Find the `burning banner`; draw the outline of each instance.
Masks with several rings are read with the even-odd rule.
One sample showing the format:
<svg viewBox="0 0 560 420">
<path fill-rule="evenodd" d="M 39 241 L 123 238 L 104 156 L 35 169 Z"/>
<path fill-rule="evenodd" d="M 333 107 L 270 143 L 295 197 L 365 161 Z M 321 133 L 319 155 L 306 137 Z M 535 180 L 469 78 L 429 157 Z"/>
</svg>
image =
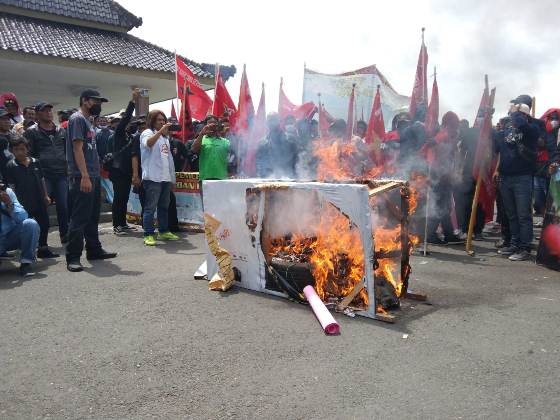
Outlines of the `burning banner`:
<svg viewBox="0 0 560 420">
<path fill-rule="evenodd" d="M 380 73 L 376 66 L 372 65 L 355 71 L 337 74 L 327 74 L 318 72 L 305 68 L 304 72 L 303 95 L 303 102 L 316 101 L 320 93 L 321 102 L 333 117 L 346 119 L 348 112 L 348 99 L 352 90 L 353 83 L 355 86 L 355 110 L 366 110 L 364 117 L 367 121 L 370 115 L 377 86 L 380 85 L 381 100 L 385 126 L 391 126 L 391 121 L 396 114 L 408 109 L 410 99 L 396 92 L 385 77 Z"/>
<path fill-rule="evenodd" d="M 253 290 L 286 297 L 299 302 L 305 302 L 304 289 L 312 285 L 318 296 L 326 305 L 341 311 L 349 311 L 364 316 L 392 321 L 386 310 L 400 306 L 400 300 L 407 292 L 410 270 L 409 257 L 413 243 L 408 234 L 408 216 L 411 205 L 411 193 L 404 181 L 382 181 L 334 183 L 251 180 L 240 180 L 204 181 L 205 211 L 222 222 L 214 233 L 220 247 L 231 255 L 231 265 L 239 286 Z M 208 254 L 208 278 L 212 278 L 220 269 L 213 252 Z M 397 197 L 398 204 L 393 203 Z"/>
</svg>

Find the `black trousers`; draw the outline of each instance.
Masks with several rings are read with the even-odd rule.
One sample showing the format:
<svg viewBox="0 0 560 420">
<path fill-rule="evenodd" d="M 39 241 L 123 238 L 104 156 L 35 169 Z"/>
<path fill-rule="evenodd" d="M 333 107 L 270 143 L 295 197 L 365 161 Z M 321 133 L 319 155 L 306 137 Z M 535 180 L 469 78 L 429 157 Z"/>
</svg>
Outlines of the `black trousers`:
<svg viewBox="0 0 560 420">
<path fill-rule="evenodd" d="M 170 206 L 169 204 L 168 212 L 168 216 L 169 230 L 172 232 L 178 232 L 179 230 L 178 218 L 176 201 L 176 197 L 173 191 L 171 191 Z"/>
<path fill-rule="evenodd" d="M 113 227 L 126 226 L 127 203 L 128 203 L 132 180 L 131 176 L 125 176 L 121 177 L 110 178 L 113 185 L 113 190 L 114 194 L 112 206 L 112 215 Z"/>
<path fill-rule="evenodd" d="M 459 227 L 463 232 L 467 233 L 468 231 L 472 209 L 472 203 L 474 196 L 476 184 L 472 179 L 465 179 L 456 191 L 454 195 L 456 207 L 457 216 Z M 484 212 L 480 203 L 477 208 L 476 215 L 475 224 L 473 232 L 476 234 L 481 234 L 485 225 L 484 220 Z"/>
<path fill-rule="evenodd" d="M 87 253 L 94 254 L 101 250 L 101 244 L 99 240 L 98 227 L 100 213 L 101 197 L 101 193 L 100 178 L 91 178 L 92 187 L 92 191 L 87 193 L 80 191 L 80 186 L 81 178 L 71 178 L 69 185 L 69 195 L 72 211 L 70 215 L 68 238 L 68 242 L 66 250 L 66 257 L 67 263 L 79 261 L 84 247 L 84 239 Z"/>
<path fill-rule="evenodd" d="M 511 234 L 509 226 L 509 220 L 507 216 L 506 211 L 501 193 L 498 187 L 496 196 L 497 216 L 497 222 L 500 223 L 501 229 L 501 236 L 504 241 L 507 245 L 511 245 Z"/>
<path fill-rule="evenodd" d="M 453 235 L 453 227 L 451 219 L 451 205 L 452 191 L 450 182 L 446 179 L 442 179 L 437 181 L 433 188 L 435 208 L 430 208 L 430 215 L 428 219 L 428 237 L 435 237 L 437 229 L 441 222 L 444 235 L 447 238 Z"/>
<path fill-rule="evenodd" d="M 50 225 L 49 224 L 49 218 L 46 205 L 39 208 L 28 211 L 29 217 L 35 219 L 40 226 L 39 247 L 43 247 L 47 246 L 47 241 L 49 230 Z"/>
</svg>

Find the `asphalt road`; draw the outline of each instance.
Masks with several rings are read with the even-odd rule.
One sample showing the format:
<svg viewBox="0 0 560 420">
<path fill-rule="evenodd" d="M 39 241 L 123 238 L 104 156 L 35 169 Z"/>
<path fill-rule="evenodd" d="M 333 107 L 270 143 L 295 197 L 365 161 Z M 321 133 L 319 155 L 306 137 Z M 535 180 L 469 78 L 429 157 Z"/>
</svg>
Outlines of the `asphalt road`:
<svg viewBox="0 0 560 420">
<path fill-rule="evenodd" d="M 0 272 L 0 419 L 137 419 L 141 418 L 178 419 L 262 418 L 267 419 L 556 419 L 560 418 L 560 274 L 527 262 L 510 262 L 495 255 L 488 241 L 474 258 L 466 256 L 460 247 L 434 247 L 431 257 L 413 257 L 412 288 L 429 295 L 432 306 L 410 302 L 396 325 L 335 314 L 341 325 L 341 336 L 325 337 L 309 308 L 286 300 L 236 289 L 227 293 L 209 292 L 205 281 L 194 280 L 192 274 L 204 258 L 202 234 L 185 234 L 182 242 L 151 248 L 143 247 L 140 237 L 115 237 L 105 228 L 101 238 L 107 249 L 120 251 L 119 259 L 94 264 L 83 273 L 69 273 L 62 262 L 37 265 L 40 275 L 22 283 L 16 275 L 16 265 L 3 263 Z"/>
</svg>

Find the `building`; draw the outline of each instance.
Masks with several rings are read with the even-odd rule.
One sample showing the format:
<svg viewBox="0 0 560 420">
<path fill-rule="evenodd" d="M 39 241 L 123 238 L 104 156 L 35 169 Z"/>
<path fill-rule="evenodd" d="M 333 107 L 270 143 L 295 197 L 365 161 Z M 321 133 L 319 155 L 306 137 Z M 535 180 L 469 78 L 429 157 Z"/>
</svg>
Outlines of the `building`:
<svg viewBox="0 0 560 420">
<path fill-rule="evenodd" d="M 155 103 L 176 97 L 174 53 L 131 35 L 127 32 L 142 25 L 142 19 L 134 15 L 113 0 L 0 0 L 0 92 L 15 92 L 22 105 L 33 104 L 40 100 L 48 100 L 58 109 L 78 107 L 79 93 L 86 88 L 97 89 L 110 98 L 110 102 L 104 106 L 104 112 L 113 113 L 124 107 L 130 98 L 131 87 L 149 88 L 150 102 Z M 206 89 L 214 88 L 214 64 L 199 63 L 181 57 Z M 234 75 L 236 70 L 234 66 L 221 66 L 222 77 L 226 79 Z"/>
</svg>

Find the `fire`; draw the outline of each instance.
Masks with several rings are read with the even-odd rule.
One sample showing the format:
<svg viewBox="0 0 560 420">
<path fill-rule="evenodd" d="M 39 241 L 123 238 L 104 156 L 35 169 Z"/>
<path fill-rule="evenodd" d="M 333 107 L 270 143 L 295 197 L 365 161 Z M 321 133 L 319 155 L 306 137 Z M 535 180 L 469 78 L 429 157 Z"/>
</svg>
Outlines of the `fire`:
<svg viewBox="0 0 560 420">
<path fill-rule="evenodd" d="M 364 254 L 359 231 L 356 226 L 351 223 L 347 217 L 331 204 L 328 204 L 321 209 L 320 219 L 316 229 L 316 237 L 308 238 L 296 231 L 290 238 L 272 240 L 271 255 L 283 255 L 288 254 L 297 255 L 296 259 L 300 262 L 309 262 L 311 266 L 311 271 L 315 281 L 315 288 L 320 298 L 326 302 L 330 298 L 341 299 L 350 293 L 354 287 L 365 275 Z M 353 302 L 356 306 L 367 307 L 368 303 L 367 291 L 363 288 Z"/>
<path fill-rule="evenodd" d="M 317 177 L 319 181 L 358 179 L 373 179 L 379 176 L 383 171 L 383 167 L 371 167 L 371 162 L 368 157 L 353 144 L 336 139 L 321 139 L 314 141 L 314 155 L 318 159 L 317 170 Z"/>
</svg>

